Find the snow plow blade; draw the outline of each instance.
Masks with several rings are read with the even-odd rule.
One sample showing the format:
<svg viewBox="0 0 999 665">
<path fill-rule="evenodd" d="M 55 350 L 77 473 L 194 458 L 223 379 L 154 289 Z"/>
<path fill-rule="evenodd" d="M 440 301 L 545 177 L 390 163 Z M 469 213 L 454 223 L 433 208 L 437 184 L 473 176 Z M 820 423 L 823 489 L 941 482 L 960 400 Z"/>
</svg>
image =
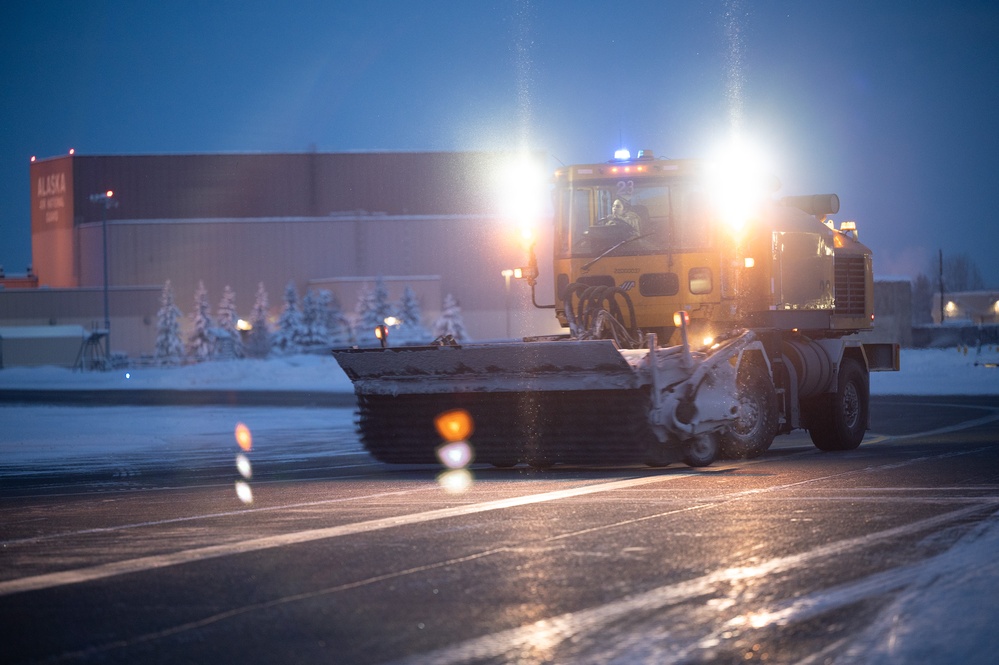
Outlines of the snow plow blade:
<svg viewBox="0 0 999 665">
<path fill-rule="evenodd" d="M 656 440 L 648 424 L 649 395 L 638 373 L 614 342 L 608 340 L 568 341 L 549 341 L 448 346 L 334 350 L 333 355 L 354 384 L 358 404 L 358 428 L 364 445 L 373 456 L 387 463 L 436 463 L 436 448 L 442 443 L 433 423 L 437 414 L 454 409 L 466 409 L 474 420 L 474 431 L 470 438 L 476 461 L 507 467 L 522 462 L 542 467 L 557 463 L 624 463 L 645 461 Z"/>
</svg>

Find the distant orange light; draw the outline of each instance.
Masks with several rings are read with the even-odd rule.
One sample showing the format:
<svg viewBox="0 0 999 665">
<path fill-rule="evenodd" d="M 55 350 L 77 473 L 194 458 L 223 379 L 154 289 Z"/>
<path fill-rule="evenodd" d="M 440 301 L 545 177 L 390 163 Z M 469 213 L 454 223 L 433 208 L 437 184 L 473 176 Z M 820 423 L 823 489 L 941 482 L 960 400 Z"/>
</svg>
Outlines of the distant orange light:
<svg viewBox="0 0 999 665">
<path fill-rule="evenodd" d="M 107 190 L 106 193 L 106 197 L 108 198 L 112 198 L 114 194 L 113 190 Z"/>
<path fill-rule="evenodd" d="M 456 409 L 439 414 L 435 420 L 435 425 L 441 437 L 450 442 L 464 441 L 470 436 L 474 429 L 473 420 L 470 414 L 466 411 L 462 409 Z"/>
<path fill-rule="evenodd" d="M 69 150 L 69 154 L 72 155 L 76 154 L 75 153 L 75 149 L 74 148 L 70 148 Z"/>
<path fill-rule="evenodd" d="M 252 447 L 252 436 L 249 428 L 241 422 L 236 425 L 235 431 L 235 435 L 237 442 L 242 450 L 246 451 L 250 451 Z"/>
<path fill-rule="evenodd" d="M 35 162 L 36 160 L 36 156 L 31 156 L 30 160 L 31 162 Z"/>
</svg>

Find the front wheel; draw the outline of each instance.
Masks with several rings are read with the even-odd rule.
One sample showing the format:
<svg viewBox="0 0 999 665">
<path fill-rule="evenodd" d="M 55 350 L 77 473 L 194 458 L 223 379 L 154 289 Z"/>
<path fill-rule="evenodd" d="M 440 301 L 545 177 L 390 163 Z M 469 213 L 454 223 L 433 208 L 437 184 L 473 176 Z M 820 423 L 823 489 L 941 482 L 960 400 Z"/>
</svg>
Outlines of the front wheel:
<svg viewBox="0 0 999 665">
<path fill-rule="evenodd" d="M 719 456 L 719 444 L 717 436 L 712 433 L 706 433 L 694 437 L 686 441 L 684 445 L 683 461 L 689 466 L 694 467 L 704 467 L 710 465 Z"/>
<path fill-rule="evenodd" d="M 722 435 L 721 444 L 722 456 L 729 459 L 745 459 L 759 457 L 770 447 L 778 430 L 778 420 L 777 397 L 774 387 L 764 368 L 757 364 L 750 364 L 740 371 L 738 382 L 738 393 L 739 411 L 735 423 Z"/>
<path fill-rule="evenodd" d="M 851 358 L 844 358 L 840 365 L 836 394 L 823 396 L 808 408 L 809 435 L 814 445 L 822 451 L 842 451 L 856 449 L 863 440 L 869 418 L 869 376 L 864 367 L 857 361 Z"/>
</svg>

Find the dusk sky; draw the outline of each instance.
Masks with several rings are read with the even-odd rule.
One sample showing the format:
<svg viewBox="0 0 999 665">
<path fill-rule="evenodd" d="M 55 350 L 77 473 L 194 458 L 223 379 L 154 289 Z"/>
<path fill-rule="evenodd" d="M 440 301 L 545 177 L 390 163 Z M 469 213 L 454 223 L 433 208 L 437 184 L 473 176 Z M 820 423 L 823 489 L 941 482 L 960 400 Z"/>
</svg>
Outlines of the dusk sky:
<svg viewBox="0 0 999 665">
<path fill-rule="evenodd" d="M 607 160 L 619 145 L 672 157 L 703 157 L 735 129 L 770 152 L 785 194 L 838 192 L 843 206 L 836 220 L 856 219 L 862 241 L 874 249 L 877 274 L 909 277 L 931 270 L 938 254 L 966 253 L 977 264 L 987 285 L 999 289 L 999 2 L 752 1 L 748 0 L 571 2 L 560 0 L 431 1 L 137 2 L 6 2 L 0 13 L 3 94 L 0 100 L 0 262 L 9 274 L 23 274 L 31 260 L 28 169 L 31 156 L 138 154 L 237 152 L 541 150 L 564 163 Z"/>
</svg>

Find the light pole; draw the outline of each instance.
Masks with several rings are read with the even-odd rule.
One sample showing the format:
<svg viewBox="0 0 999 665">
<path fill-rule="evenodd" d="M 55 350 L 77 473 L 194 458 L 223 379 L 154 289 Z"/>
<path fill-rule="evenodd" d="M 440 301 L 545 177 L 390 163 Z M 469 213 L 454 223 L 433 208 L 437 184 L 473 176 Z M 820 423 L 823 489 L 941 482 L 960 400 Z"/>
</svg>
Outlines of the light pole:
<svg viewBox="0 0 999 665">
<path fill-rule="evenodd" d="M 510 269 L 505 269 L 501 271 L 501 273 L 505 280 L 505 296 L 506 318 L 506 337 L 510 338 L 511 334 L 510 307 L 510 281 L 514 274 L 514 270 Z"/>
<path fill-rule="evenodd" d="M 107 191 L 90 195 L 90 201 L 96 203 L 103 203 L 102 230 L 103 260 L 103 297 L 105 340 L 105 364 L 110 366 L 110 335 L 108 257 L 107 230 L 107 210 L 117 204 L 113 199 L 114 193 L 112 189 Z"/>
</svg>

